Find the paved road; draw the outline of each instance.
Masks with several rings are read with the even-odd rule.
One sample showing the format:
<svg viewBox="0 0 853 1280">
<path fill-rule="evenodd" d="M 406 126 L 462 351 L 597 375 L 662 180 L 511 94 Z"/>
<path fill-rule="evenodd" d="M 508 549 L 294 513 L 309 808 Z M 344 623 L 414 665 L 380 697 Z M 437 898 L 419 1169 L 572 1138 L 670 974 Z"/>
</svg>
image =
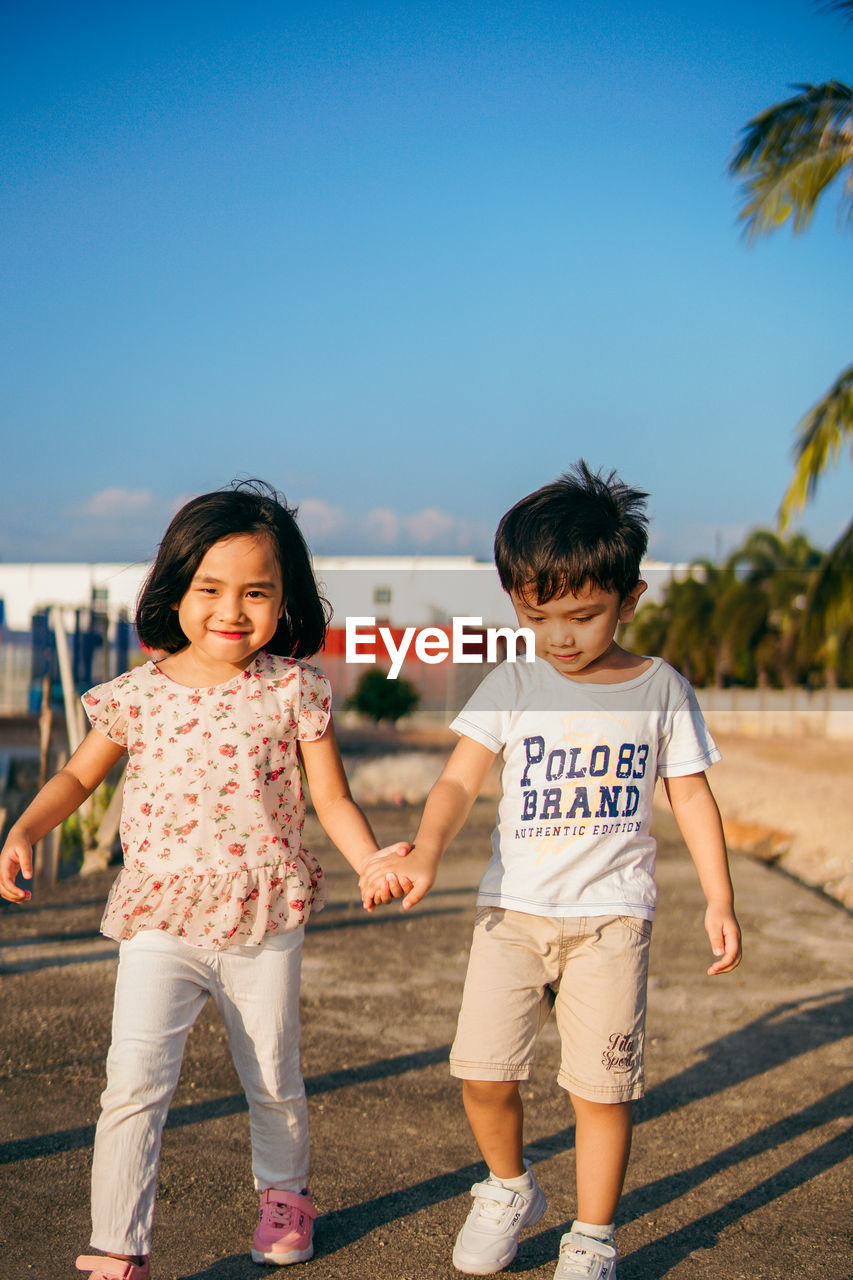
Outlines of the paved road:
<svg viewBox="0 0 853 1280">
<path fill-rule="evenodd" d="M 730 978 L 707 979 L 701 901 L 689 860 L 669 822 L 660 818 L 660 912 L 655 926 L 649 1012 L 648 1095 L 638 1107 L 634 1151 L 619 1219 L 620 1280 L 810 1280 L 851 1277 L 851 987 L 853 940 L 849 913 L 772 869 L 745 859 L 734 860 L 740 913 L 746 936 L 746 962 Z M 249 1176 L 246 1110 L 215 1012 L 204 1012 L 191 1036 L 165 1139 L 155 1231 L 155 1280 L 251 1280 L 288 1273 L 312 1280 L 447 1280 L 453 1237 L 467 1210 L 469 1185 L 483 1174 L 445 1061 L 464 973 L 476 884 L 484 859 L 492 806 L 481 804 L 449 857 L 437 890 L 412 916 L 394 909 L 370 919 L 357 907 L 352 876 L 315 831 L 311 842 L 328 869 L 334 901 L 309 929 L 304 976 L 304 1067 L 311 1099 L 315 1199 L 320 1209 L 316 1257 L 302 1268 L 260 1268 L 247 1256 L 256 1206 Z M 50 900 L 0 914 L 3 1050 L 0 1096 L 0 1280 L 73 1280 L 73 1256 L 87 1245 L 89 1156 L 107 1045 L 115 948 L 96 933 L 110 874 L 62 885 Z M 535 1078 L 526 1089 L 528 1153 L 550 1202 L 545 1218 L 527 1235 L 507 1274 L 551 1280 L 561 1230 L 573 1215 L 572 1109 L 554 1080 L 558 1047 L 551 1027 L 544 1032 Z M 379 810 L 374 817 L 381 838 L 408 834 L 412 811 Z"/>
</svg>

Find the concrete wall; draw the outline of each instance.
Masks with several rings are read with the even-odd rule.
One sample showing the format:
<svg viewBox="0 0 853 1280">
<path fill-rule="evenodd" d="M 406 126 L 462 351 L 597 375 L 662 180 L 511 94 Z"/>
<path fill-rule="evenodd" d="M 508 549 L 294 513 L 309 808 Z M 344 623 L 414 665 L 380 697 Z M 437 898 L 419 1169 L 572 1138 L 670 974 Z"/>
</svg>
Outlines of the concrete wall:
<svg viewBox="0 0 853 1280">
<path fill-rule="evenodd" d="M 726 689 L 699 689 L 697 694 L 703 713 L 712 731 L 731 732 L 757 737 L 782 736 L 786 737 L 815 736 L 833 739 L 853 739 L 853 689 L 811 691 L 803 689 L 779 690 L 730 688 Z"/>
</svg>

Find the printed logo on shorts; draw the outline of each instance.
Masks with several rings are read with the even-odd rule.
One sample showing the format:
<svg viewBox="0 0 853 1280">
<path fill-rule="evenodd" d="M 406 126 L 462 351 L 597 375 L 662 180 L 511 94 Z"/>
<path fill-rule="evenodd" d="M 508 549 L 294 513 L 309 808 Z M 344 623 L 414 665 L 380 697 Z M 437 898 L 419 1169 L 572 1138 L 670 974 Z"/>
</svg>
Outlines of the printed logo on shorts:
<svg viewBox="0 0 853 1280">
<path fill-rule="evenodd" d="M 629 1073 L 635 1068 L 635 1056 L 637 1048 L 637 1040 L 631 1036 L 615 1032 L 609 1038 L 607 1046 L 602 1056 L 602 1065 L 609 1071 L 617 1073 Z"/>
</svg>

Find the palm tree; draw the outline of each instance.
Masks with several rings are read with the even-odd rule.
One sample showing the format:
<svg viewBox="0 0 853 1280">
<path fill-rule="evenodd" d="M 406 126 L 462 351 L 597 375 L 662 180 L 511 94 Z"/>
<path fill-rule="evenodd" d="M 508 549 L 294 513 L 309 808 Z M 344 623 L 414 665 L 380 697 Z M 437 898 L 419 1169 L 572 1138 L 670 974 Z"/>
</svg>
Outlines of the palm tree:
<svg viewBox="0 0 853 1280">
<path fill-rule="evenodd" d="M 741 144 L 730 164 L 730 172 L 742 180 L 744 201 L 740 214 L 749 239 L 772 232 L 790 219 L 794 233 L 806 230 L 821 195 L 838 177 L 843 177 L 840 214 L 849 219 L 853 213 L 853 88 L 837 81 L 819 85 L 799 85 L 797 95 L 762 112 L 744 128 Z M 819 479 L 829 463 L 835 463 L 847 437 L 853 442 L 853 365 L 848 366 L 798 425 L 794 456 L 794 475 L 780 507 L 780 524 L 783 529 L 792 514 L 813 497 Z M 838 10 L 853 20 L 853 0 L 831 0 L 822 7 Z M 853 534 L 853 523 L 842 536 L 842 542 Z"/>
<path fill-rule="evenodd" d="M 853 522 L 823 561 L 814 575 L 806 601 L 805 623 L 801 637 L 803 646 L 820 660 L 823 666 L 825 683 L 829 688 L 853 684 L 853 589 Z"/>
<path fill-rule="evenodd" d="M 672 579 L 667 585 L 660 603 L 642 604 L 629 630 L 631 647 L 640 652 L 658 654 L 678 669 L 695 685 L 707 687 L 726 683 L 728 675 L 721 660 L 721 649 L 715 627 L 715 616 L 722 583 L 728 580 L 728 571 L 719 569 L 708 561 L 693 563 L 684 579 Z"/>
<path fill-rule="evenodd" d="M 630 646 L 644 653 L 659 653 L 696 685 L 781 685 L 790 687 L 816 676 L 822 661 L 828 673 L 842 641 L 853 631 L 853 614 L 838 617 L 834 631 L 823 630 L 819 619 L 809 612 L 809 602 L 818 599 L 814 585 L 825 580 L 821 554 L 800 533 L 784 539 L 771 530 L 755 529 L 721 567 L 704 560 L 693 563 L 684 578 L 670 580 L 659 603 L 642 604 L 630 628 Z M 804 624 L 809 623 L 808 643 L 804 641 Z M 839 670 L 841 679 L 845 678 L 843 665 Z M 853 560 L 853 545 L 847 557 Z"/>
<path fill-rule="evenodd" d="M 742 670 L 754 671 L 759 684 L 774 682 L 791 687 L 803 680 L 809 664 L 800 644 L 810 587 L 822 562 L 822 556 L 801 533 L 783 539 L 770 529 L 756 529 L 749 534 L 742 547 L 733 552 L 725 564 L 731 575 L 731 585 L 720 601 L 718 630 L 734 661 L 737 654 Z"/>
</svg>

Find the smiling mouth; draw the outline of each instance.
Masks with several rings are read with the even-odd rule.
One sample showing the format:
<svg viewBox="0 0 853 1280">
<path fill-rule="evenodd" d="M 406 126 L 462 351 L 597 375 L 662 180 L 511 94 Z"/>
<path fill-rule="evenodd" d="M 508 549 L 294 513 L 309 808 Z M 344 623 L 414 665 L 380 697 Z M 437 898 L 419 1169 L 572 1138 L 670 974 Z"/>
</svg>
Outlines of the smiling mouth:
<svg viewBox="0 0 853 1280">
<path fill-rule="evenodd" d="M 237 632 L 218 630 L 216 630 L 211 633 L 225 639 L 236 640 L 244 638 L 247 633 L 243 632 Z"/>
</svg>

